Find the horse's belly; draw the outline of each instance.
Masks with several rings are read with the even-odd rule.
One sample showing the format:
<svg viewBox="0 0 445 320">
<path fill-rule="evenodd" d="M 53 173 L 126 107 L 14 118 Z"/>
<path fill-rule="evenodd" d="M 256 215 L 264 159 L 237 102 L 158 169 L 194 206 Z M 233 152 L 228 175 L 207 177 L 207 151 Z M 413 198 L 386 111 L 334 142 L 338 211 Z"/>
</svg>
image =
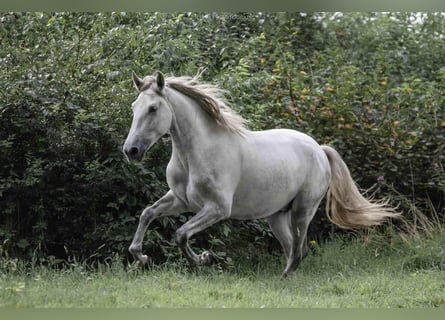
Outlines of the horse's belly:
<svg viewBox="0 0 445 320">
<path fill-rule="evenodd" d="M 259 197 L 243 197 L 243 199 L 235 199 L 232 207 L 231 218 L 241 220 L 247 220 L 264 218 L 273 214 L 283 209 L 292 201 L 296 194 L 288 194 L 285 196 L 281 195 L 276 197 L 275 196 L 265 197 L 257 198 Z"/>
<path fill-rule="evenodd" d="M 239 185 L 234 195 L 231 217 L 237 219 L 253 219 L 265 217 L 280 210 L 288 204 L 296 195 L 302 184 L 304 177 L 297 178 L 298 174 L 298 168 L 293 164 L 283 168 L 283 163 L 278 163 L 276 168 L 266 168 L 250 173 L 244 173 Z"/>
</svg>

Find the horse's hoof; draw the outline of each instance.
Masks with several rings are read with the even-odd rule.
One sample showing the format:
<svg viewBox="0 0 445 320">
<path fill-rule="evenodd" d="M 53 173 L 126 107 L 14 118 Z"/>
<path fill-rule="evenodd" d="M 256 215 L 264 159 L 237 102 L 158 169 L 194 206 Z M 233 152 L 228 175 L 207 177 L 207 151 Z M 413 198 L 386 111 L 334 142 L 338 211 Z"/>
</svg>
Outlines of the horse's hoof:
<svg viewBox="0 0 445 320">
<path fill-rule="evenodd" d="M 146 255 L 141 255 L 139 259 L 136 263 L 138 267 L 142 267 L 141 268 L 147 265 L 148 263 L 148 256 Z"/>
<path fill-rule="evenodd" d="M 210 265 L 213 261 L 214 257 L 212 253 L 209 251 L 203 251 L 199 257 L 200 259 L 200 263 L 203 265 Z"/>
</svg>

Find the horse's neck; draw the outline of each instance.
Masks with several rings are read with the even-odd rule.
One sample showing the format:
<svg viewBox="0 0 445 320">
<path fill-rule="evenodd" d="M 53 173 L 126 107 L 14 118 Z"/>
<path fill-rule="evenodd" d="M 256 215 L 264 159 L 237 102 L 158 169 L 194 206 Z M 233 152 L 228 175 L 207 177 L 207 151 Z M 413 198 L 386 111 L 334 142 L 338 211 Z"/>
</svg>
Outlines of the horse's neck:
<svg viewBox="0 0 445 320">
<path fill-rule="evenodd" d="M 193 157 L 193 161 L 199 160 L 200 156 L 214 148 L 221 148 L 225 143 L 225 139 L 228 133 L 218 125 L 210 117 L 195 101 L 173 90 L 169 90 L 169 98 L 170 104 L 173 110 L 173 116 L 172 125 L 170 129 L 170 134 L 172 138 L 175 150 L 184 161 Z"/>
</svg>

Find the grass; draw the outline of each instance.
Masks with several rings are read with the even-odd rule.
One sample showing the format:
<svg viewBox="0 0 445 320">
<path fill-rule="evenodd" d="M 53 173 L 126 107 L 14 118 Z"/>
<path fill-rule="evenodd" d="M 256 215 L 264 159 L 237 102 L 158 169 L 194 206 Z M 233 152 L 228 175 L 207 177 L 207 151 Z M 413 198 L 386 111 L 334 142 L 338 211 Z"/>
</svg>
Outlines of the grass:
<svg viewBox="0 0 445 320">
<path fill-rule="evenodd" d="M 285 279 L 279 279 L 284 263 L 281 256 L 267 255 L 238 259 L 239 265 L 234 264 L 224 268 L 212 267 L 192 270 L 180 262 L 153 267 L 149 270 L 140 270 L 125 264 L 117 256 L 93 268 L 86 263 L 73 261 L 63 269 L 10 260 L 0 260 L 0 307 L 134 307 L 141 308 L 164 307 L 252 307 L 256 308 L 285 307 L 445 307 L 445 260 L 444 233 L 440 232 L 421 239 L 406 241 L 380 236 L 366 237 L 366 246 L 361 236 L 350 242 L 337 238 L 320 245 L 312 244 L 313 250 L 295 273 Z"/>
</svg>

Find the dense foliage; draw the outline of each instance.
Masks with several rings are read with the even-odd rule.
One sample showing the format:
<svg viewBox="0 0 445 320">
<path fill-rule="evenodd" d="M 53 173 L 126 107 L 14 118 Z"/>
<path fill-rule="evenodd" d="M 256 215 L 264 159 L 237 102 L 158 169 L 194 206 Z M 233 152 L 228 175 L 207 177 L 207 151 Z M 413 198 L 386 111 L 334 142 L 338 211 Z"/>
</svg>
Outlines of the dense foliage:
<svg viewBox="0 0 445 320">
<path fill-rule="evenodd" d="M 126 162 L 120 150 L 131 121 L 130 103 L 136 96 L 131 83 L 131 70 L 145 76 L 158 70 L 175 75 L 194 75 L 205 67 L 202 79 L 226 89 L 231 106 L 249 120 L 249 126 L 255 130 L 282 127 L 297 129 L 312 135 L 321 143 L 331 143 L 344 157 L 359 185 L 365 189 L 377 184 L 376 196 L 392 196 L 392 201 L 409 218 L 418 210 L 443 217 L 445 184 L 444 163 L 445 119 L 445 20 L 443 14 L 337 14 L 255 13 L 226 14 L 206 13 L 1 13 L 0 18 L 0 150 L 0 255 L 28 256 L 37 255 L 65 258 L 69 256 L 98 257 L 117 252 L 124 254 L 135 230 L 139 212 L 166 192 L 165 167 L 170 155 L 169 139 L 165 139 L 150 151 L 142 165 L 134 165 Z M 196 237 L 197 244 L 219 251 L 254 246 L 278 248 L 265 224 L 261 222 L 226 222 Z M 187 216 L 177 219 L 163 218 L 153 224 L 145 242 L 145 248 L 151 249 L 156 259 L 162 260 L 178 253 L 171 243 L 173 231 Z M 311 238 L 320 237 L 333 227 L 327 224 L 321 210 L 311 229 Z"/>
</svg>

